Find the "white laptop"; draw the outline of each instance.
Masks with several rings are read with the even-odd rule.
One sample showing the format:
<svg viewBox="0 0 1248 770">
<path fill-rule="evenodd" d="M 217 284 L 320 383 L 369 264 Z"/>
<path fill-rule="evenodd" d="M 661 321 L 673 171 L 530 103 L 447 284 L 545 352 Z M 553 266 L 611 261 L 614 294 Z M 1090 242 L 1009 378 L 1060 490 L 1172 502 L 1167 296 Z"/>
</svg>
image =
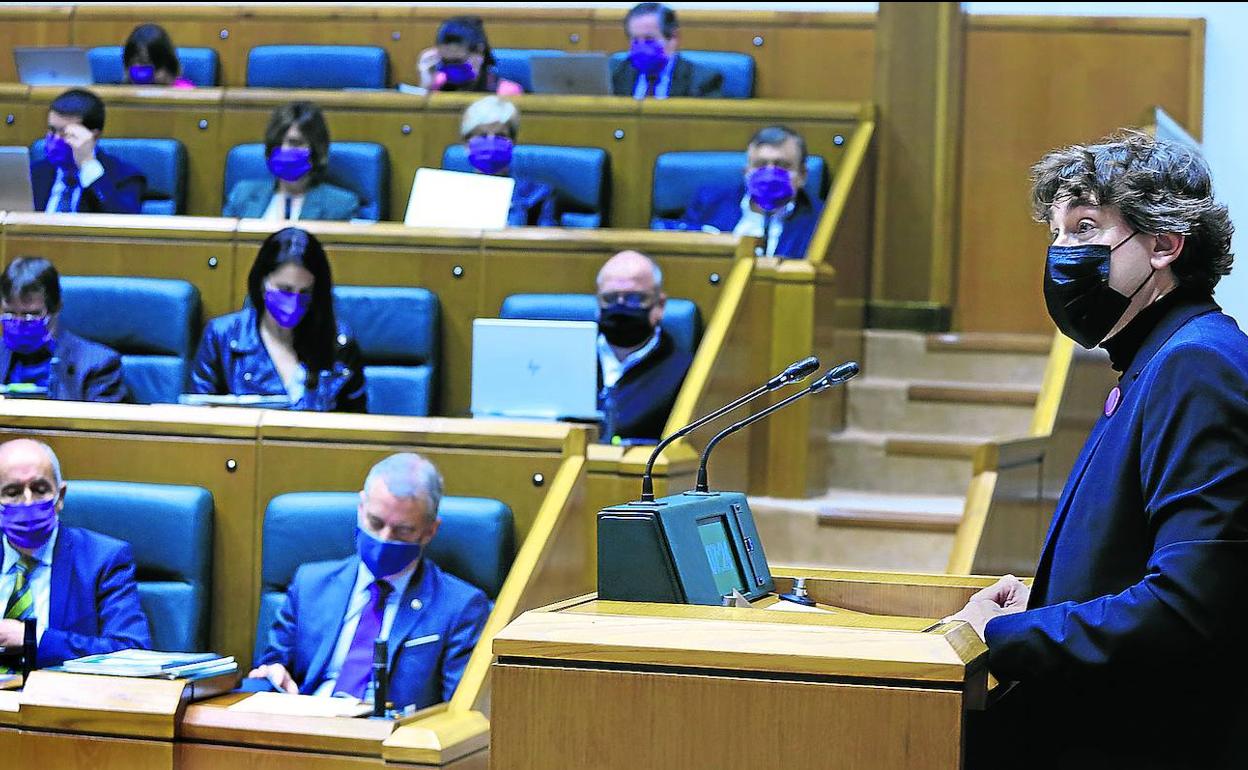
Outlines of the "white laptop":
<svg viewBox="0 0 1248 770">
<path fill-rule="evenodd" d="M 598 421 L 600 417 L 597 408 L 597 324 L 589 321 L 549 321 L 502 319 L 475 319 L 473 327 L 471 411 L 474 417 L 493 417 Z"/>
<path fill-rule="evenodd" d="M 506 227 L 515 182 L 513 178 L 426 168 L 420 168 L 416 172 L 404 222 L 407 226 L 478 229 L 502 229 Z"/>
<path fill-rule="evenodd" d="M 19 81 L 24 84 L 34 86 L 84 86 L 93 84 L 93 77 L 86 49 L 75 47 L 19 47 L 13 49 Z"/>
<path fill-rule="evenodd" d="M 25 212 L 33 212 L 33 193 L 30 172 L 30 161 L 29 148 L 24 147 L 0 147 L 0 211 Z"/>
<path fill-rule="evenodd" d="M 577 53 L 560 55 L 533 55 L 530 59 L 531 77 L 534 93 L 539 94 L 589 95 L 612 95 L 609 58 L 605 53 Z"/>
</svg>

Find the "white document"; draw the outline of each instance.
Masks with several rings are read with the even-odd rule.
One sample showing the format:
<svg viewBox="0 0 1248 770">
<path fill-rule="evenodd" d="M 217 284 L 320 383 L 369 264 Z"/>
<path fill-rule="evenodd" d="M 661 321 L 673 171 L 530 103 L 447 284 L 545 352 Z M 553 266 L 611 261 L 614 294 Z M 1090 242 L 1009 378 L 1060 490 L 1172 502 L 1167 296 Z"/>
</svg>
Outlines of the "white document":
<svg viewBox="0 0 1248 770">
<path fill-rule="evenodd" d="M 272 692 L 257 692 L 227 708 L 233 711 L 294 716 L 325 717 L 353 717 L 371 713 L 373 707 L 352 698 L 311 696 Z"/>
<path fill-rule="evenodd" d="M 506 227 L 515 180 L 511 178 L 420 167 L 416 172 L 404 222 L 407 226 L 478 229 L 501 229 Z"/>
</svg>

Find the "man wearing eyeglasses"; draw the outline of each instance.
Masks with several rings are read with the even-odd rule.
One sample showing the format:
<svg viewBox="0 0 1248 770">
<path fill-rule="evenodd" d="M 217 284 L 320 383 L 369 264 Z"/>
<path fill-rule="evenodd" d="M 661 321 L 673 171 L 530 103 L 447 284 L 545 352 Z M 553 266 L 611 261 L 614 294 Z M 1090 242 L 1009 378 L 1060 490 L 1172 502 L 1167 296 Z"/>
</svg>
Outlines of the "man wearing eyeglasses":
<svg viewBox="0 0 1248 770">
<path fill-rule="evenodd" d="M 599 377 L 600 383 L 599 408 L 604 414 L 603 440 L 612 443 L 641 443 L 658 440 L 692 360 L 690 353 L 678 350 L 671 336 L 660 328 L 667 300 L 662 288 L 662 274 L 658 265 L 645 255 L 636 251 L 623 251 L 607 261 L 597 276 Z"/>
<path fill-rule="evenodd" d="M 48 260 L 36 257 L 17 257 L 0 276 L 0 322 L 3 331 L 0 347 L 0 366 L 5 394 L 12 396 L 44 397 L 56 400 L 119 402 L 130 400 L 122 377 L 121 360 L 117 353 L 108 347 L 86 340 L 58 326 L 58 316 L 61 306 L 61 293 L 58 272 Z"/>
</svg>

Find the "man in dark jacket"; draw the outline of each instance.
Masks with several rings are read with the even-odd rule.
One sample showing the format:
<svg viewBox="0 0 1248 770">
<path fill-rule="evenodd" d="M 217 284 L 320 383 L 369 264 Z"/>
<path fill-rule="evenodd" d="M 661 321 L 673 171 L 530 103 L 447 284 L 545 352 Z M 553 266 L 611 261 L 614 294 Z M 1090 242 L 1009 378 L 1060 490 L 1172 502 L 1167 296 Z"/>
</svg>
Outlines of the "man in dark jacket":
<svg viewBox="0 0 1248 770">
<path fill-rule="evenodd" d="M 658 440 L 692 360 L 691 354 L 677 349 L 672 337 L 661 328 L 666 302 L 660 269 L 648 256 L 636 251 L 624 251 L 609 259 L 597 276 L 600 334 L 598 339 L 600 392 L 599 405 L 605 416 L 603 440 L 610 442 L 613 438 Z"/>
<path fill-rule="evenodd" d="M 119 402 L 128 400 L 128 392 L 123 380 L 120 356 L 108 347 L 86 340 L 58 327 L 58 315 L 62 305 L 58 272 L 48 260 L 35 257 L 17 257 L 0 276 L 0 322 L 3 332 L 0 347 L 0 375 L 6 388 L 13 394 L 39 395 L 56 400 Z"/>
<path fill-rule="evenodd" d="M 94 213 L 139 214 L 146 189 L 146 180 L 138 169 L 101 151 L 96 145 L 104 127 L 105 107 L 99 97 L 87 90 L 72 89 L 61 94 L 50 104 L 44 149 L 45 158 L 31 164 L 31 172 L 35 210 L 51 213 Z"/>
<path fill-rule="evenodd" d="M 624 26 L 630 40 L 629 58 L 617 63 L 612 72 L 612 91 L 614 95 L 642 98 L 695 97 L 718 98 L 722 96 L 723 78 L 722 73 L 694 64 L 678 54 L 680 42 L 679 27 L 675 12 L 661 3 L 647 2 L 636 5 L 625 17 Z"/>
</svg>

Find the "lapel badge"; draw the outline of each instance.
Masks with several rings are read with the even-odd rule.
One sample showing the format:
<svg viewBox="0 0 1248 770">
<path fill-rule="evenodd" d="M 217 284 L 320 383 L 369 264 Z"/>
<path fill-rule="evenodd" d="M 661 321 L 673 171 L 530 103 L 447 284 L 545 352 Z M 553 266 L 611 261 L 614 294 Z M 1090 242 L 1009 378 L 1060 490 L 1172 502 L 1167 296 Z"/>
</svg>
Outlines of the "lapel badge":
<svg viewBox="0 0 1248 770">
<path fill-rule="evenodd" d="M 1109 392 L 1104 405 L 1104 415 L 1107 417 L 1112 417 L 1122 401 L 1122 393 L 1120 387 L 1116 386 Z"/>
<path fill-rule="evenodd" d="M 417 598 L 413 598 L 411 601 L 410 606 L 412 610 L 417 611 L 422 610 L 423 604 L 421 600 Z"/>
</svg>

